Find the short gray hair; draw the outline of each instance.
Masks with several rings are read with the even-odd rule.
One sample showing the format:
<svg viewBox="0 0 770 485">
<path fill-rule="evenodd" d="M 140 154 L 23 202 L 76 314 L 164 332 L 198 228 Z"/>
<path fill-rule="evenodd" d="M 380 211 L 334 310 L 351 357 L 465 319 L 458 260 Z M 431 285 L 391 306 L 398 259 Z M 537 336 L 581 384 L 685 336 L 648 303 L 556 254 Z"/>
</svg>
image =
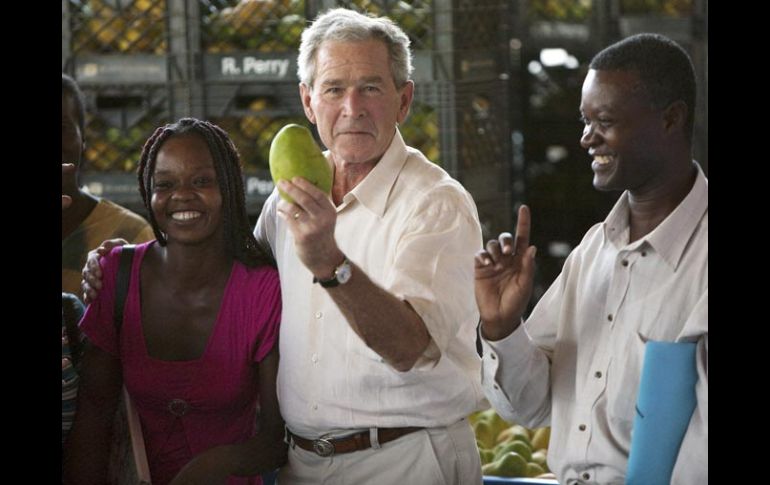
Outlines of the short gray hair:
<svg viewBox="0 0 770 485">
<path fill-rule="evenodd" d="M 383 41 L 388 48 L 391 70 L 396 87 L 400 88 L 410 79 L 413 70 L 411 53 L 409 48 L 410 40 L 403 30 L 387 17 L 370 17 L 345 8 L 336 8 L 327 11 L 317 17 L 310 27 L 306 28 L 302 34 L 298 58 L 298 76 L 300 81 L 312 89 L 316 74 L 316 59 L 318 50 L 324 41 L 338 41 L 347 42 L 364 41 L 372 39 Z"/>
</svg>

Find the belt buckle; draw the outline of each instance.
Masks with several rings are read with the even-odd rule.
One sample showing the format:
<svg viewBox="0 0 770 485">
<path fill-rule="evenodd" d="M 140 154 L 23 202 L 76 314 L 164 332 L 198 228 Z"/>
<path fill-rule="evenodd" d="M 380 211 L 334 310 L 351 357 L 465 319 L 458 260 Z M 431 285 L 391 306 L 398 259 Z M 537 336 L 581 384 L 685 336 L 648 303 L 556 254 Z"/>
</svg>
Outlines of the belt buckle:
<svg viewBox="0 0 770 485">
<path fill-rule="evenodd" d="M 328 457 L 334 454 L 335 450 L 334 444 L 330 441 L 325 439 L 317 439 L 312 442 L 313 449 L 316 454 L 322 457 Z"/>
</svg>

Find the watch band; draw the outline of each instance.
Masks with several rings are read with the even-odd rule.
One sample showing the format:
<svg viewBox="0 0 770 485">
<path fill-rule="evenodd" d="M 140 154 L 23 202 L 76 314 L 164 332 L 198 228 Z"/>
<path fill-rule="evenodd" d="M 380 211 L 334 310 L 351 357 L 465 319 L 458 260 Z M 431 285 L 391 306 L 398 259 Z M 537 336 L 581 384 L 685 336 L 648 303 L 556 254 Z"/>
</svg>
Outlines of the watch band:
<svg viewBox="0 0 770 485">
<path fill-rule="evenodd" d="M 343 283 L 347 282 L 349 278 L 349 271 L 350 263 L 346 256 L 340 264 L 334 269 L 334 274 L 330 279 L 321 280 L 314 276 L 313 279 L 313 283 L 319 283 L 322 287 L 326 288 L 330 288 L 338 286 Z M 346 272 L 346 276 L 342 282 L 339 277 L 341 272 Z"/>
</svg>

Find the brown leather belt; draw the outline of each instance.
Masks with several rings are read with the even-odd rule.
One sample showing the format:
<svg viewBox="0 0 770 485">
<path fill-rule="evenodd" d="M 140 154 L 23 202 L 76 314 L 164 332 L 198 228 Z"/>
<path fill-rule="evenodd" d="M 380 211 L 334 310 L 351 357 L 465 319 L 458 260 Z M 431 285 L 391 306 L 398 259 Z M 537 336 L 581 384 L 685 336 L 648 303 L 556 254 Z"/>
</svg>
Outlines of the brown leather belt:
<svg viewBox="0 0 770 485">
<path fill-rule="evenodd" d="M 320 456 L 327 457 L 336 454 L 347 453 L 367 449 L 371 447 L 370 433 L 368 430 L 351 435 L 339 438 L 310 440 L 296 435 L 287 429 L 287 433 L 294 444 L 305 450 L 314 452 Z M 401 427 L 397 428 L 376 428 L 378 441 L 381 445 L 399 438 L 407 434 L 423 429 L 422 427 Z"/>
</svg>

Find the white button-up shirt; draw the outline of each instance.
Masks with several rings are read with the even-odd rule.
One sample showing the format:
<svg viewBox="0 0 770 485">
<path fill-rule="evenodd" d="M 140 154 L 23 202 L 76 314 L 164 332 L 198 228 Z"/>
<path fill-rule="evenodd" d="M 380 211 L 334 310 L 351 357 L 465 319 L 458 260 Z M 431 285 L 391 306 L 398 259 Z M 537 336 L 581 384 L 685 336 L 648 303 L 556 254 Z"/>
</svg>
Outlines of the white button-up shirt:
<svg viewBox="0 0 770 485">
<path fill-rule="evenodd" d="M 259 242 L 268 243 L 278 265 L 283 300 L 278 381 L 278 396 L 283 417 L 291 431 L 308 438 L 372 427 L 424 426 L 428 427 L 449 425 L 481 407 L 484 400 L 480 382 L 480 360 L 475 349 L 475 330 L 479 316 L 474 297 L 473 254 L 482 247 L 481 231 L 475 204 L 466 190 L 439 167 L 427 160 L 420 152 L 405 145 L 399 131 L 376 167 L 343 200 L 337 208 L 335 238 L 342 251 L 375 283 L 412 306 L 426 324 L 433 342 L 412 370 L 401 373 L 390 366 L 355 333 L 325 289 L 311 281 L 313 276 L 296 255 L 293 235 L 276 211 L 277 190 L 267 199 L 254 232 Z"/>
<path fill-rule="evenodd" d="M 562 484 L 578 483 L 623 484 L 626 470 L 636 401 L 646 340 L 697 342 L 697 403 L 672 476 L 672 484 L 696 484 L 708 482 L 708 185 L 700 168 L 690 193 L 660 225 L 644 237 L 629 244 L 628 194 L 624 192 L 604 222 L 593 226 L 566 260 L 561 274 L 538 303 L 529 319 L 508 337 L 496 342 L 483 341 L 483 386 L 489 400 L 502 416 L 532 426 L 553 425 L 547 460 Z"/>
</svg>

